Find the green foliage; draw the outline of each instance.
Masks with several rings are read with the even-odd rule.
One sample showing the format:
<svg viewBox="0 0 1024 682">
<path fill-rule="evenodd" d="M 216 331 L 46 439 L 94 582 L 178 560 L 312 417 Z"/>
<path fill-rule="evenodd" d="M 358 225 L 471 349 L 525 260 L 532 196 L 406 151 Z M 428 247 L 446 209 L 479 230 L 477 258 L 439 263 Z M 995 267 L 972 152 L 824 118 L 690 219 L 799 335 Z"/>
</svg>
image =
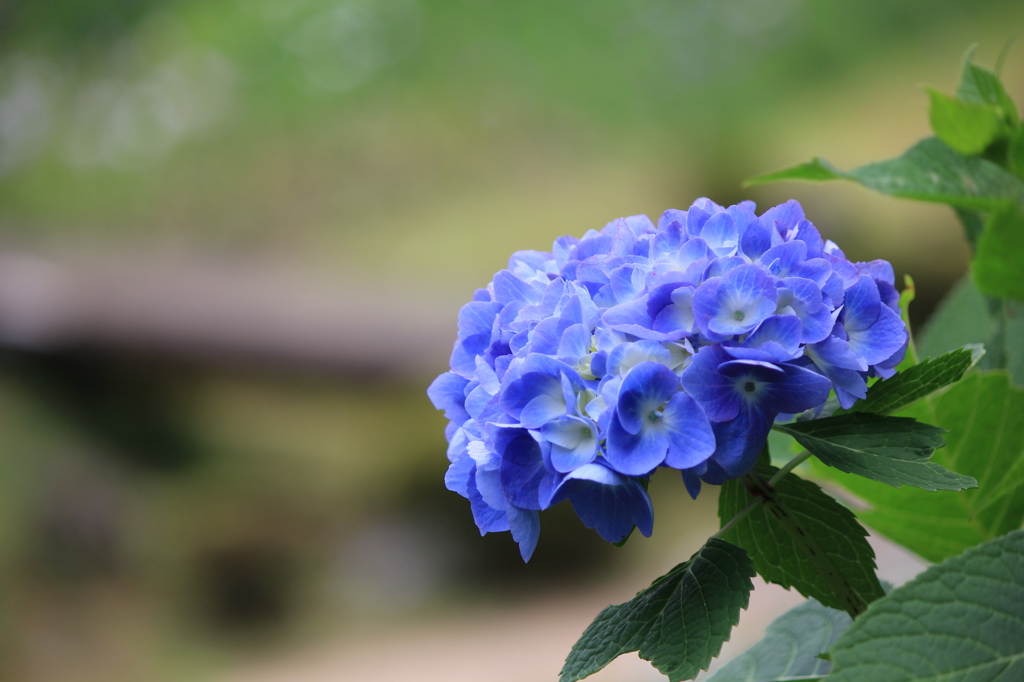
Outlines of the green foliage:
<svg viewBox="0 0 1024 682">
<path fill-rule="evenodd" d="M 1013 101 L 1008 95 L 997 74 L 990 70 L 977 64 L 972 61 L 973 48 L 965 57 L 961 79 L 957 92 L 957 99 L 966 103 L 993 106 L 1007 124 L 1014 126 L 1017 122 L 1017 112 Z"/>
<path fill-rule="evenodd" d="M 1017 531 L 972 549 L 928 569 L 916 578 L 875 603 L 843 633 L 830 652 L 835 668 L 828 678 L 832 682 L 901 682 L 905 680 L 974 682 L 1024 679 L 1024 531 Z"/>
<path fill-rule="evenodd" d="M 828 650 L 851 624 L 851 618 L 844 612 L 826 607 L 816 600 L 810 599 L 805 603 L 785 613 L 769 625 L 764 638 L 748 650 L 725 665 L 709 678 L 707 682 L 770 682 L 818 679 L 828 673 L 832 664 L 818 656 Z"/>
<path fill-rule="evenodd" d="M 799 180 L 816 181 L 844 179 L 856 182 L 870 189 L 892 196 L 947 204 L 968 209 L 987 210 L 999 207 L 1009 202 L 1024 204 L 1024 182 L 995 163 L 982 158 L 965 156 L 956 152 L 937 138 L 931 137 L 920 141 L 899 157 L 881 162 L 870 163 L 847 172 L 840 171 L 821 159 L 782 170 L 758 176 L 747 181 L 747 185 L 784 180 Z"/>
<path fill-rule="evenodd" d="M 750 558 L 744 550 L 718 538 L 711 538 L 690 560 L 677 566 L 624 604 L 610 606 L 600 613 L 572 649 L 561 671 L 560 682 L 574 682 L 595 673 L 620 655 L 635 651 L 673 681 L 693 679 L 719 652 L 739 618 L 739 612 L 748 605 L 754 571 Z"/>
<path fill-rule="evenodd" d="M 762 458 L 751 475 L 729 481 L 722 488 L 719 500 L 719 517 L 724 525 L 755 499 L 763 502 L 728 529 L 722 537 L 747 550 L 759 575 L 788 589 L 795 588 L 803 595 L 817 599 L 824 605 L 843 610 L 854 616 L 863 611 L 868 603 L 885 594 L 875 574 L 874 552 L 866 539 L 866 532 L 849 509 L 844 507 L 815 484 L 789 472 L 771 486 L 767 483 L 779 471 Z"/>
<path fill-rule="evenodd" d="M 1008 164 L 1011 170 L 1020 177 L 1024 177 L 1024 126 L 1020 126 L 1012 139 L 1008 151 Z"/>
<path fill-rule="evenodd" d="M 977 363 L 984 353 L 983 347 L 979 345 L 971 345 L 910 366 L 900 371 L 890 379 L 874 383 L 868 391 L 866 399 L 855 402 L 848 412 L 867 412 L 883 415 L 889 415 L 940 389 L 957 382 L 970 367 Z M 840 414 L 846 411 L 840 411 L 835 414 Z"/>
<path fill-rule="evenodd" d="M 973 267 L 974 277 L 980 291 L 994 297 L 1015 299 L 1019 301 L 1024 301 L 1024 210 L 1015 205 L 1008 205 L 991 213 L 978 242 Z"/>
<path fill-rule="evenodd" d="M 948 429 L 945 448 L 936 451 L 932 462 L 976 478 L 978 487 L 955 494 L 939 494 L 913 489 L 898 490 L 820 465 L 814 465 L 815 474 L 833 479 L 871 507 L 857 512 L 858 517 L 872 528 L 930 561 L 939 561 L 977 544 L 1019 527 L 1024 519 L 1024 468 L 1019 463 L 1024 457 L 1024 429 L 1020 415 L 1024 415 L 1024 390 L 1013 387 L 1004 372 L 971 373 L 941 395 L 926 398 L 900 413 L 904 416 L 925 419 Z"/>
<path fill-rule="evenodd" d="M 948 96 L 929 87 L 930 106 L 929 115 L 931 126 L 940 140 L 959 153 L 970 155 L 980 154 L 1005 133 L 1002 111 L 993 105 L 968 102 Z"/>
<path fill-rule="evenodd" d="M 821 419 L 778 425 L 774 428 L 790 435 L 825 464 L 847 473 L 852 473 L 897 487 L 907 485 L 931 491 L 942 490 L 960 490 L 977 486 L 973 478 L 955 473 L 936 463 L 928 461 L 935 449 L 943 446 L 942 429 L 907 418 L 882 416 L 866 413 L 853 413 Z"/>
<path fill-rule="evenodd" d="M 995 331 L 995 327 L 987 308 L 987 303 L 983 295 L 979 292 L 970 275 L 966 275 L 954 286 L 936 309 L 915 339 L 918 355 L 924 358 L 934 358 L 960 347 L 973 344 L 988 343 Z"/>
</svg>

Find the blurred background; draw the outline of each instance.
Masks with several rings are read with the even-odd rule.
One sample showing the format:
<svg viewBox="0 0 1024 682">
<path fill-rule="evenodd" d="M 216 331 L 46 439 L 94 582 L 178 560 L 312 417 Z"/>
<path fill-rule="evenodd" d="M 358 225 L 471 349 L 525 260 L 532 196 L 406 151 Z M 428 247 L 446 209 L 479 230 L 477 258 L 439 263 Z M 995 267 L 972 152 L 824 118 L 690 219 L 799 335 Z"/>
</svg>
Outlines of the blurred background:
<svg viewBox="0 0 1024 682">
<path fill-rule="evenodd" d="M 30 682 L 409 680 L 553 680 L 571 644 L 601 607 L 621 601 L 694 551 L 716 525 L 714 489 L 692 503 L 675 477 L 655 477 L 656 534 L 618 548 L 605 544 L 564 506 L 545 512 L 539 549 L 526 566 L 507 533 L 479 538 L 466 501 L 444 489 L 444 419 L 426 400 L 425 387 L 447 364 L 458 309 L 517 249 L 546 249 L 559 234 L 580 234 L 620 216 L 686 207 L 702 194 L 724 204 L 751 197 L 763 208 L 797 197 L 814 223 L 853 259 L 887 258 L 919 284 L 912 316 L 918 324 L 966 267 L 967 251 L 949 209 L 886 199 L 851 186 L 785 184 L 741 189 L 747 177 L 820 155 L 844 168 L 895 155 L 928 132 L 924 83 L 952 93 L 968 45 L 989 66 L 1024 21 L 1024 4 L 1012 1 L 738 0 L 516 0 L 0 0 L 0 679 Z M 798 596 L 764 588 L 729 646 L 741 649 Z M 661 679 L 630 656 L 594 677 L 608 681 Z M 1016 101 L 1024 102 L 1024 53 L 1019 46 L 1007 59 L 1003 77 Z M 881 545 L 883 576 L 900 583 L 919 565 Z"/>
</svg>

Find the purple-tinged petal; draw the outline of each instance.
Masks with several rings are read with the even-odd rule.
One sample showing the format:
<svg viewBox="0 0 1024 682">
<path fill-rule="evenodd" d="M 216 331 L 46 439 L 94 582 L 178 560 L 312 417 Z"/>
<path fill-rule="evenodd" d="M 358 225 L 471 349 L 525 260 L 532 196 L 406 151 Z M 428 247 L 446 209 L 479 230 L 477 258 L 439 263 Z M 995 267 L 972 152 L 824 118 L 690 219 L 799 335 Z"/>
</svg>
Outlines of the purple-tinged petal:
<svg viewBox="0 0 1024 682">
<path fill-rule="evenodd" d="M 740 247 L 742 252 L 745 256 L 753 261 L 757 261 L 772 245 L 772 235 L 774 228 L 759 221 L 756 223 L 749 225 L 743 234 L 740 241 Z"/>
<path fill-rule="evenodd" d="M 708 462 L 708 471 L 701 477 L 707 482 L 719 485 L 727 480 L 745 475 L 753 468 L 763 447 L 771 427 L 772 419 L 757 410 L 748 407 L 739 411 L 737 417 L 730 421 L 712 424 L 718 447 Z M 725 474 L 725 480 L 720 479 L 716 474 Z"/>
<path fill-rule="evenodd" d="M 498 509 L 486 504 L 476 486 L 475 480 L 472 476 L 469 483 L 468 496 L 475 521 L 482 535 L 492 532 L 502 532 L 510 529 L 504 508 Z"/>
<path fill-rule="evenodd" d="M 804 242 L 807 246 L 807 254 L 808 258 L 813 259 L 822 258 L 824 243 L 817 228 L 807 220 L 800 220 L 797 224 L 796 229 L 796 233 L 793 238 Z"/>
<path fill-rule="evenodd" d="M 706 221 L 701 230 L 700 237 L 704 239 L 717 256 L 722 257 L 729 256 L 735 253 L 738 243 L 738 230 L 733 218 L 726 212 L 720 212 L 713 215 Z"/>
<path fill-rule="evenodd" d="M 702 467 L 697 467 L 681 471 L 683 481 L 687 491 L 693 500 L 697 499 L 701 489 L 701 485 L 700 474 L 707 470 L 706 464 Z"/>
<path fill-rule="evenodd" d="M 796 414 L 820 405 L 827 400 L 831 387 L 831 382 L 816 372 L 791 364 L 781 364 L 787 376 L 786 380 L 766 385 L 766 389 L 761 403 L 773 419 L 778 413 Z"/>
</svg>

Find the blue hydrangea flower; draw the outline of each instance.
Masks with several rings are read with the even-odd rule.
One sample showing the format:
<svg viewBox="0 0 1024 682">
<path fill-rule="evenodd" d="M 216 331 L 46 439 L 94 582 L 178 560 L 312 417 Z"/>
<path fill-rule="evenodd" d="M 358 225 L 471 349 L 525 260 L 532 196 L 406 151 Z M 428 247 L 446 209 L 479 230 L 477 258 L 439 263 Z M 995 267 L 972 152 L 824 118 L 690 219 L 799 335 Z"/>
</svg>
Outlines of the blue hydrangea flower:
<svg viewBox="0 0 1024 682">
<path fill-rule="evenodd" d="M 820 408 L 832 392 L 845 408 L 866 395 L 868 378 L 892 376 L 909 338 L 900 317 L 892 267 L 886 262 L 851 263 L 834 243 L 824 239 L 793 200 L 757 215 L 751 201 L 728 207 L 700 198 L 687 210 L 669 209 L 654 223 L 645 216 L 622 218 L 578 238 L 566 236 L 555 241 L 550 252 L 522 251 L 461 309 L 449 370 L 432 382 L 427 395 L 449 420 L 447 487 L 468 499 L 480 533 L 510 531 L 526 560 L 538 544 L 540 511 L 567 499 L 585 525 L 610 542 L 619 542 L 635 528 L 649 536 L 654 515 L 645 483 L 656 468 L 676 469 L 694 498 L 703 483 L 720 484 L 750 471 L 775 419 Z"/>
</svg>

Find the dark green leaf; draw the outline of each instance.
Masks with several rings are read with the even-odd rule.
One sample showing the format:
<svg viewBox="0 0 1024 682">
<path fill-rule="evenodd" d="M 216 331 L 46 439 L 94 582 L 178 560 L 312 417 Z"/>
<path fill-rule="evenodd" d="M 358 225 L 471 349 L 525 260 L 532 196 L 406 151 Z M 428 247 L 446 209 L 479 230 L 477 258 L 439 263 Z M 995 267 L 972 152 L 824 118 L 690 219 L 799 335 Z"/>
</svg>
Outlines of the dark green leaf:
<svg viewBox="0 0 1024 682">
<path fill-rule="evenodd" d="M 762 640 L 718 670 L 707 682 L 774 682 L 782 680 L 818 679 L 828 674 L 833 664 L 819 656 L 827 651 L 852 622 L 850 616 L 842 611 L 825 607 L 818 600 L 810 599 L 805 603 L 785 613 L 770 624 Z"/>
<path fill-rule="evenodd" d="M 1024 680 L 1024 531 L 1017 531 L 966 551 L 926 570 L 914 579 L 875 603 L 843 633 L 831 650 L 835 667 L 827 679 L 831 682 L 901 682 L 913 680 L 919 682 L 988 682 L 996 680 Z"/>
<path fill-rule="evenodd" d="M 979 345 L 973 345 L 944 354 L 938 358 L 928 359 L 900 371 L 889 379 L 874 383 L 868 391 L 866 399 L 857 401 L 848 412 L 866 412 L 883 415 L 891 414 L 940 389 L 955 383 L 963 376 L 964 372 L 976 363 L 984 353 L 984 349 Z"/>
<path fill-rule="evenodd" d="M 931 88 L 927 89 L 930 98 L 929 119 L 936 136 L 960 154 L 976 155 L 981 153 L 1006 132 L 1003 119 L 1002 111 L 994 105 L 969 102 L 950 97 Z"/>
<path fill-rule="evenodd" d="M 997 74 L 987 68 L 979 66 L 971 61 L 971 52 L 965 59 L 960 83 L 957 92 L 957 98 L 965 102 L 977 104 L 996 106 L 1006 122 L 1012 125 L 1016 124 L 1017 118 L 1017 112 L 1013 101 L 1008 95 Z"/>
<path fill-rule="evenodd" d="M 756 497 L 764 501 L 723 534 L 724 538 L 746 549 L 753 559 L 755 570 L 767 581 L 791 588 L 826 605 L 856 615 L 871 601 L 884 593 L 875 574 L 874 552 L 866 540 L 866 533 L 850 510 L 840 504 L 815 484 L 790 473 L 769 487 L 767 482 L 779 470 L 761 459 L 750 476 L 729 481 L 722 487 L 719 500 L 719 516 L 724 525 Z"/>
<path fill-rule="evenodd" d="M 1009 205 L 995 211 L 989 216 L 984 230 L 979 239 L 972 267 L 976 284 L 981 292 L 997 298 L 1012 298 L 1024 302 L 1024 227 L 1024 210 L 1014 205 Z"/>
<path fill-rule="evenodd" d="M 954 494 L 939 494 L 913 489 L 896 490 L 853 475 L 845 474 L 810 460 L 816 474 L 836 481 L 871 508 L 857 511 L 858 517 L 870 527 L 930 561 L 938 561 L 1020 526 L 1024 518 L 1024 468 L 1019 463 L 1024 454 L 1024 390 L 1014 388 L 1003 371 L 970 374 L 941 394 L 923 399 L 899 414 L 928 421 L 948 429 L 945 448 L 936 451 L 933 462 L 976 478 L 979 487 Z"/>
<path fill-rule="evenodd" d="M 747 608 L 754 572 L 750 559 L 744 550 L 718 538 L 712 538 L 690 560 L 677 566 L 624 604 L 610 606 L 600 613 L 573 647 L 561 671 L 560 682 L 574 682 L 595 673 L 620 655 L 635 651 L 673 681 L 693 679 L 716 656 L 738 622 L 740 610 Z"/>
<path fill-rule="evenodd" d="M 986 300 L 977 289 L 970 275 L 966 275 L 955 285 L 935 310 L 919 334 L 915 334 L 915 341 L 919 357 L 934 358 L 960 347 L 972 344 L 987 343 L 995 331 L 995 326 L 989 313 Z"/>
<path fill-rule="evenodd" d="M 897 158 L 865 165 L 848 172 L 839 171 L 820 159 L 791 168 L 755 177 L 747 181 L 746 185 L 782 180 L 816 180 L 847 179 L 887 195 L 948 204 L 964 208 L 986 210 L 1001 206 L 1009 202 L 1024 203 L 1024 182 L 992 162 L 980 158 L 964 156 L 951 149 L 937 138 L 931 137 L 919 142 Z"/>
<path fill-rule="evenodd" d="M 973 478 L 955 473 L 936 463 L 928 461 L 935 449 L 943 446 L 942 429 L 907 418 L 889 417 L 866 413 L 852 413 L 820 419 L 786 424 L 776 424 L 774 428 L 790 435 L 825 464 L 847 473 L 852 473 L 897 487 L 907 485 L 931 491 L 940 490 L 958 490 L 975 487 L 977 483 Z"/>
</svg>

